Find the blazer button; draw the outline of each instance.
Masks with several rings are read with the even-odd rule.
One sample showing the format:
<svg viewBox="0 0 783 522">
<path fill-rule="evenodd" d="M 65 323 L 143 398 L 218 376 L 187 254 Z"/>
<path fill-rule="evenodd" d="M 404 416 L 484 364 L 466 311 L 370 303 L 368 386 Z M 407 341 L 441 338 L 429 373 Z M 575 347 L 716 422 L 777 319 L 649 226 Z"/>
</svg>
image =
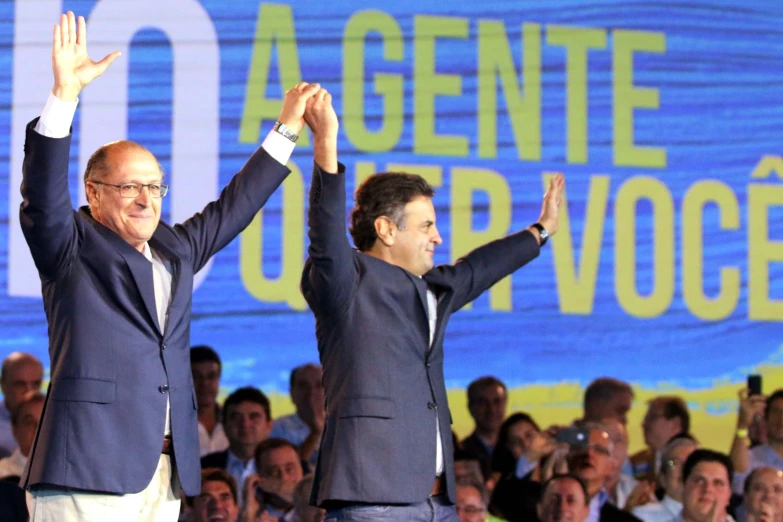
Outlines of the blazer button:
<svg viewBox="0 0 783 522">
<path fill-rule="evenodd" d="M 434 402 L 430 401 L 427 406 L 428 406 L 428 408 L 432 410 L 436 408 L 436 404 Z"/>
<path fill-rule="evenodd" d="M 431 368 L 431 364 L 430 362 L 426 362 L 426 366 L 428 369 Z"/>
<path fill-rule="evenodd" d="M 162 342 L 161 345 L 161 349 L 164 350 L 167 348 L 166 344 Z"/>
<path fill-rule="evenodd" d="M 162 385 L 158 387 L 160 394 L 166 394 L 169 390 L 169 386 L 167 385 Z"/>
</svg>

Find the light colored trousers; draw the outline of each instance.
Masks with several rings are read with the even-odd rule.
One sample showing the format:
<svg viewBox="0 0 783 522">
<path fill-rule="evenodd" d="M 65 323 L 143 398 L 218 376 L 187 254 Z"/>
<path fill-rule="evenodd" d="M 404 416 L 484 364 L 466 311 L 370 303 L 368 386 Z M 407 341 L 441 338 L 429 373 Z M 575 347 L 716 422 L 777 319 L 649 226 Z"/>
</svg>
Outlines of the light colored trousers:
<svg viewBox="0 0 783 522">
<path fill-rule="evenodd" d="M 155 473 L 149 485 L 140 493 L 119 495 L 52 489 L 40 489 L 27 493 L 27 502 L 30 515 L 30 522 L 156 522 L 176 522 L 179 518 L 181 499 L 181 490 L 170 456 L 162 454 Z"/>
</svg>

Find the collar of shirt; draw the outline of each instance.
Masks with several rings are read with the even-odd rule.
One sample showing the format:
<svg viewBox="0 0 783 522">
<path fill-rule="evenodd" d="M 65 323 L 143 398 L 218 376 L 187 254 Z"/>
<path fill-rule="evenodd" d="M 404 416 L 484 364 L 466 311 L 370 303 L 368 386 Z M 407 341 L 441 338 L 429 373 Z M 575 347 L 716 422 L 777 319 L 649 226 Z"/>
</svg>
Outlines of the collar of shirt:
<svg viewBox="0 0 783 522">
<path fill-rule="evenodd" d="M 674 516 L 680 514 L 682 510 L 682 502 L 677 501 L 667 494 L 664 497 L 661 503 L 664 509 L 665 509 Z"/>
<path fill-rule="evenodd" d="M 600 522 L 600 512 L 604 505 L 607 501 L 609 497 L 606 491 L 603 489 L 591 499 L 590 504 L 590 510 L 588 518 L 587 517 L 586 522 Z"/>
<path fill-rule="evenodd" d="M 3 402 L 0 402 L 0 421 L 6 421 L 10 422 L 11 417 L 10 412 L 7 408 L 7 407 L 4 400 Z"/>
</svg>

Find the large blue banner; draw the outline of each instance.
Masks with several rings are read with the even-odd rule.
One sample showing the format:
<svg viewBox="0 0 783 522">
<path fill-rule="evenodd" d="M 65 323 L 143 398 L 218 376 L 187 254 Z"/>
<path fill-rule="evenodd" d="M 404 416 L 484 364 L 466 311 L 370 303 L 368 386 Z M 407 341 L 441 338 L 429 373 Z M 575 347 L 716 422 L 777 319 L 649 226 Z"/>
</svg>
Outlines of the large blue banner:
<svg viewBox="0 0 783 522">
<path fill-rule="evenodd" d="M 160 159 L 172 188 L 164 203 L 164 220 L 182 221 L 213 199 L 263 139 L 279 112 L 283 91 L 301 81 L 319 82 L 332 92 L 341 121 L 340 160 L 347 165 L 349 191 L 373 171 L 404 170 L 423 174 L 436 188 L 435 204 L 444 245 L 436 251 L 436 262 L 450 263 L 477 245 L 530 225 L 537 218 L 547 177 L 561 171 L 567 178 L 567 210 L 559 233 L 536 261 L 502 282 L 452 319 L 446 338 L 446 376 L 457 413 L 468 381 L 492 373 L 510 384 L 512 409 L 528 409 L 544 421 L 565 421 L 578 412 L 582 386 L 599 375 L 617 376 L 635 384 L 638 400 L 665 389 L 686 395 L 694 412 L 696 432 L 715 445 L 725 446 L 731 431 L 707 433 L 707 427 L 731 425 L 738 385 L 750 371 L 764 373 L 767 391 L 783 382 L 783 127 L 783 6 L 778 1 L 602 2 L 581 0 L 467 2 L 360 1 L 267 3 L 213 0 L 18 0 L 0 3 L 0 358 L 13 350 L 31 351 L 48 363 L 46 322 L 40 296 L 40 283 L 18 223 L 24 124 L 40 113 L 52 84 L 50 45 L 53 24 L 65 9 L 87 16 L 92 58 L 120 49 L 124 55 L 83 93 L 74 126 L 70 181 L 74 204 L 84 204 L 81 176 L 89 154 L 106 141 L 127 138 L 145 144 Z M 312 143 L 302 138 L 290 165 L 293 173 L 250 227 L 199 274 L 193 300 L 192 342 L 216 347 L 224 359 L 224 388 L 252 383 L 271 393 L 286 393 L 290 368 L 317 359 L 313 319 L 297 287 L 306 251 L 305 207 L 312 163 Z M 469 426 L 462 411 L 455 426 L 462 434 Z"/>
</svg>

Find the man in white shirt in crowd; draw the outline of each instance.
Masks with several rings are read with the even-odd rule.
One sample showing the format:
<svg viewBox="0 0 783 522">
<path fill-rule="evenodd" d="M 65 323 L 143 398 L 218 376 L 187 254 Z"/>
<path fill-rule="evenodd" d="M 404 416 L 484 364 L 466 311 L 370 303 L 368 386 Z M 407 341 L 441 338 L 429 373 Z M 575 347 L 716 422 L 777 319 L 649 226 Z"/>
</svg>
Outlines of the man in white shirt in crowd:
<svg viewBox="0 0 783 522">
<path fill-rule="evenodd" d="M 222 363 L 217 353 L 210 346 L 193 346 L 190 351 L 191 368 L 198 407 L 198 424 L 200 455 L 202 457 L 211 453 L 223 451 L 227 449 L 229 445 L 221 420 L 222 410 L 217 402 L 222 368 Z"/>
<path fill-rule="evenodd" d="M 733 486 L 734 492 L 739 493 L 743 491 L 745 480 L 749 473 L 755 469 L 764 466 L 768 466 L 778 469 L 783 469 L 783 389 L 778 389 L 767 398 L 762 395 L 748 396 L 748 390 L 741 390 L 740 407 L 735 437 L 731 449 L 731 459 L 736 471 Z M 755 417 L 763 415 L 767 429 L 767 443 L 750 448 L 750 442 L 748 436 L 748 431 Z"/>
<path fill-rule="evenodd" d="M 666 493 L 661 502 L 651 502 L 633 509 L 632 513 L 644 522 L 666 522 L 679 515 L 682 510 L 682 502 L 684 490 L 682 475 L 683 465 L 687 459 L 699 446 L 695 440 L 681 436 L 668 443 L 663 452 L 661 474 Z"/>
<path fill-rule="evenodd" d="M 16 407 L 12 420 L 13 435 L 18 446 L 10 456 L 0 460 L 0 479 L 11 477 L 20 477 L 26 464 L 35 436 L 37 427 L 41 417 L 45 400 L 44 395 L 38 391 L 33 391 L 28 393 Z"/>
<path fill-rule="evenodd" d="M 706 449 L 697 449 L 687 459 L 682 470 L 684 487 L 683 502 L 683 508 L 679 515 L 672 518 L 670 522 L 733 522 L 733 518 L 726 512 L 731 499 L 731 487 L 733 471 L 731 462 L 727 455 Z"/>
<path fill-rule="evenodd" d="M 256 388 L 243 386 L 228 396 L 224 404 L 223 419 L 224 428 L 229 442 L 229 448 L 223 451 L 210 454 L 201 459 L 201 469 L 213 468 L 224 469 L 229 473 L 237 484 L 244 484 L 246 479 L 257 471 L 254 458 L 256 450 L 260 443 L 267 439 L 272 428 L 271 409 L 269 401 L 265 394 Z M 238 488 L 238 504 L 242 504 L 242 489 Z"/>
<path fill-rule="evenodd" d="M 320 365 L 310 363 L 297 367 L 291 372 L 290 381 L 290 395 L 296 409 L 295 413 L 276 419 L 270 435 L 271 438 L 281 438 L 289 441 L 298 447 L 300 458 L 314 466 L 317 461 L 318 451 L 324 427 L 326 413 L 325 406 L 324 391 L 322 381 L 322 369 Z"/>
<path fill-rule="evenodd" d="M 0 371 L 0 389 L 3 395 L 3 400 L 0 404 L 0 458 L 10 455 L 17 446 L 13 433 L 11 419 L 13 414 L 21 400 L 28 392 L 40 390 L 43 377 L 43 367 L 40 361 L 33 355 L 21 352 L 13 352 L 3 362 Z"/>
</svg>

